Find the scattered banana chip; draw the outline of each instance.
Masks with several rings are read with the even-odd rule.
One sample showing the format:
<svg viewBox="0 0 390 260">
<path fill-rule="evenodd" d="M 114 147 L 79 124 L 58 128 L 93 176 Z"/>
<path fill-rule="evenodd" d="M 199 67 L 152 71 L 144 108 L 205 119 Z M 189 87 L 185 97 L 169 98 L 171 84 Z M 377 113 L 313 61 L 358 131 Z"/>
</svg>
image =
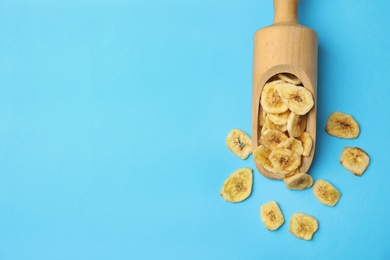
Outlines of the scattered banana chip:
<svg viewBox="0 0 390 260">
<path fill-rule="evenodd" d="M 310 134 L 307 132 L 303 132 L 301 136 L 299 138 L 302 143 L 303 149 L 302 155 L 304 156 L 308 156 L 310 155 L 313 144 L 313 141 Z"/>
<path fill-rule="evenodd" d="M 307 119 L 307 115 L 299 115 L 293 112 L 291 112 L 288 119 L 287 124 L 287 130 L 290 136 L 297 137 L 301 136 L 301 135 L 304 131 L 306 127 Z"/>
<path fill-rule="evenodd" d="M 332 206 L 336 205 L 339 200 L 341 196 L 341 193 L 332 185 L 328 182 L 324 180 L 317 180 L 314 185 L 313 188 L 313 192 L 316 198 L 323 204 L 328 206 Z"/>
<path fill-rule="evenodd" d="M 248 198 L 252 192 L 253 178 L 253 173 L 252 169 L 248 168 L 241 168 L 232 173 L 225 181 L 221 190 L 220 194 L 223 198 L 225 200 L 229 202 L 240 202 Z"/>
<path fill-rule="evenodd" d="M 226 139 L 226 144 L 230 151 L 234 153 L 237 156 L 242 159 L 246 159 L 250 154 L 252 151 L 252 143 L 251 139 L 244 131 L 237 129 L 233 129 L 228 135 Z"/>
<path fill-rule="evenodd" d="M 314 105 L 314 99 L 312 93 L 307 89 L 303 87 L 288 83 L 283 83 L 281 84 L 277 84 L 275 88 L 276 88 L 277 92 L 283 101 L 291 111 L 299 115 L 303 115 L 308 113 Z M 282 112 L 277 112 L 280 113 Z"/>
<path fill-rule="evenodd" d="M 303 82 L 300 79 L 295 76 L 291 74 L 278 74 L 279 79 L 283 80 L 284 82 L 289 83 L 296 85 L 299 85 Z"/>
<path fill-rule="evenodd" d="M 367 153 L 363 150 L 357 147 L 351 148 L 353 147 L 345 147 L 342 152 L 341 156 L 340 157 L 340 162 L 343 167 L 352 173 L 357 176 L 361 176 L 365 171 L 370 163 L 370 159 Z"/>
<path fill-rule="evenodd" d="M 317 219 L 312 216 L 306 214 L 300 213 L 294 213 L 290 220 L 290 226 L 289 230 L 292 234 L 301 239 L 307 240 L 311 240 L 314 234 L 318 229 L 318 223 Z"/>
<path fill-rule="evenodd" d="M 275 173 L 282 175 L 283 177 L 287 174 L 293 171 L 299 167 L 301 163 L 301 156 L 297 153 L 293 151 L 283 148 L 275 148 L 277 149 L 273 149 L 269 156 L 269 159 L 271 163 L 274 167 L 275 169 Z"/>
<path fill-rule="evenodd" d="M 268 113 L 282 113 L 286 111 L 287 111 L 288 107 L 279 95 L 277 90 L 275 86 L 279 83 L 284 81 L 273 81 L 264 85 L 262 92 L 261 97 L 260 103 L 263 109 Z"/>
<path fill-rule="evenodd" d="M 278 205 L 275 201 L 271 201 L 261 206 L 260 211 L 260 213 L 261 219 L 265 226 L 268 230 L 277 230 L 284 222 L 284 218 L 282 213 Z"/>
<path fill-rule="evenodd" d="M 304 190 L 310 188 L 313 184 L 313 178 L 309 175 L 306 173 L 299 173 L 287 178 L 285 178 L 283 179 L 287 188 L 293 190 Z"/>
<path fill-rule="evenodd" d="M 279 144 L 288 139 L 287 135 L 280 131 L 275 129 L 269 129 L 264 132 L 264 133 L 260 138 L 260 143 L 270 149 L 274 149 L 278 147 L 280 145 Z"/>
<path fill-rule="evenodd" d="M 340 112 L 333 112 L 329 117 L 327 121 L 325 129 L 328 134 L 339 138 L 351 139 L 359 136 L 360 130 L 359 124 L 356 121 L 351 115 L 342 113 Z"/>
</svg>

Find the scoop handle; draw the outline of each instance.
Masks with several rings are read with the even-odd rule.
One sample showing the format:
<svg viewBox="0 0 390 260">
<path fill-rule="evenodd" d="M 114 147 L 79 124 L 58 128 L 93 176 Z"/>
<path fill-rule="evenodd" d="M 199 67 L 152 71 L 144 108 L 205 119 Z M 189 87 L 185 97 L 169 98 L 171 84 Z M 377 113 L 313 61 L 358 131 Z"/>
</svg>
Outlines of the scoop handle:
<svg viewBox="0 0 390 260">
<path fill-rule="evenodd" d="M 274 24 L 283 23 L 290 23 L 297 24 L 298 22 L 298 10 L 299 0 L 274 0 Z"/>
</svg>

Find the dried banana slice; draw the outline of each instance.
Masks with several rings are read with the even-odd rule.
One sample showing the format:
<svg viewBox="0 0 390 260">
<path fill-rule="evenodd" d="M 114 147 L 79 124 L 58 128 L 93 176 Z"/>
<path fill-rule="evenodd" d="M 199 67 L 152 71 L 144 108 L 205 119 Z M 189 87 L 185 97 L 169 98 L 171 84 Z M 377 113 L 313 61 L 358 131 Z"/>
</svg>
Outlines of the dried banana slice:
<svg viewBox="0 0 390 260">
<path fill-rule="evenodd" d="M 268 171 L 275 172 L 275 170 L 268 158 L 272 150 L 268 148 L 263 145 L 259 145 L 253 152 L 253 156 L 255 161 Z"/>
<path fill-rule="evenodd" d="M 284 217 L 278 205 L 275 201 L 271 201 L 261 206 L 260 211 L 260 215 L 261 219 L 265 226 L 268 230 L 277 230 L 284 222 Z"/>
<path fill-rule="evenodd" d="M 353 147 L 345 147 L 342 152 L 341 156 L 340 157 L 340 162 L 344 168 L 351 172 L 352 173 L 357 176 L 361 176 L 365 171 L 370 163 L 370 159 L 367 153 L 363 150 L 357 147 L 351 148 Z"/>
<path fill-rule="evenodd" d="M 340 112 L 333 112 L 329 117 L 326 124 L 326 128 L 325 129 L 328 134 L 339 138 L 343 138 L 350 139 L 358 137 L 360 132 L 360 128 L 358 123 L 356 121 L 351 115 L 342 113 Z"/>
<path fill-rule="evenodd" d="M 273 81 L 264 85 L 262 92 L 261 97 L 260 103 L 263 109 L 268 113 L 281 113 L 286 112 L 288 108 L 279 95 L 275 87 L 276 85 L 282 81 Z"/>
<path fill-rule="evenodd" d="M 239 129 L 233 129 L 228 135 L 226 139 L 226 144 L 230 151 L 232 152 L 237 156 L 242 159 L 246 159 L 250 154 L 252 151 L 252 147 L 251 142 L 252 144 L 251 138 L 243 131 Z"/>
<path fill-rule="evenodd" d="M 287 178 L 285 178 L 283 179 L 287 188 L 289 189 L 296 190 L 304 190 L 310 188 L 313 184 L 313 178 L 309 175 L 306 173 L 299 173 Z"/>
<path fill-rule="evenodd" d="M 266 123 L 266 124 L 269 128 L 270 129 L 274 129 L 278 130 L 282 132 L 286 132 L 287 130 L 287 124 L 281 125 L 274 124 L 269 118 L 269 114 L 267 114 Z"/>
<path fill-rule="evenodd" d="M 275 129 L 269 129 L 265 131 L 260 138 L 259 142 L 263 145 L 270 149 L 274 149 L 275 148 L 282 142 L 288 139 L 287 135 L 280 131 Z"/>
<path fill-rule="evenodd" d="M 317 180 L 314 185 L 313 188 L 313 192 L 316 198 L 323 204 L 328 206 L 332 206 L 336 205 L 339 200 L 341 196 L 341 193 L 332 185 L 328 182 L 324 180 Z"/>
<path fill-rule="evenodd" d="M 302 156 L 308 156 L 310 155 L 313 144 L 313 141 L 310 134 L 307 132 L 303 132 L 301 136 L 298 138 L 301 140 L 303 148 Z"/>
<path fill-rule="evenodd" d="M 289 230 L 292 234 L 301 239 L 307 240 L 311 240 L 314 234 L 318 229 L 318 222 L 316 218 L 307 214 L 299 213 L 294 213 L 290 220 L 290 226 Z"/>
<path fill-rule="evenodd" d="M 297 153 L 287 149 L 283 148 L 277 148 L 272 150 L 271 154 L 269 155 L 269 159 L 271 163 L 274 167 L 276 172 L 277 173 L 283 176 L 283 177 L 296 169 L 300 166 L 301 162 L 301 156 Z"/>
<path fill-rule="evenodd" d="M 288 110 L 286 111 L 278 114 L 268 113 L 268 117 L 274 124 L 279 125 L 283 125 L 287 124 L 288 119 L 290 114 L 290 110 Z"/>
<path fill-rule="evenodd" d="M 302 82 L 299 78 L 294 75 L 290 74 L 289 75 L 285 74 L 278 74 L 277 76 L 282 80 L 286 82 L 286 83 L 290 83 L 295 85 L 299 85 L 303 83 Z"/>
<path fill-rule="evenodd" d="M 299 115 L 303 115 L 309 112 L 314 105 L 314 101 L 312 93 L 307 89 L 303 87 L 288 83 L 276 84 L 276 89 L 278 93 L 281 98 L 287 105 L 288 109 L 295 113 Z"/>
<path fill-rule="evenodd" d="M 287 124 L 287 130 L 290 136 L 297 137 L 299 137 L 304 131 L 306 127 L 307 119 L 307 115 L 299 115 L 293 112 L 291 112 L 288 119 Z"/>
<path fill-rule="evenodd" d="M 225 181 L 221 190 L 220 194 L 223 198 L 225 200 L 229 202 L 240 202 L 244 200 L 249 197 L 252 191 L 253 179 L 253 170 L 249 168 L 241 168 L 232 173 Z"/>
<path fill-rule="evenodd" d="M 303 151 L 303 146 L 301 141 L 296 139 L 293 137 L 289 137 L 288 139 L 280 143 L 277 147 L 278 148 L 285 148 L 289 150 L 293 151 L 299 154 L 300 155 L 302 155 Z"/>
<path fill-rule="evenodd" d="M 265 124 L 265 121 L 267 114 L 264 109 L 260 106 L 259 111 L 259 125 L 262 126 Z"/>
</svg>

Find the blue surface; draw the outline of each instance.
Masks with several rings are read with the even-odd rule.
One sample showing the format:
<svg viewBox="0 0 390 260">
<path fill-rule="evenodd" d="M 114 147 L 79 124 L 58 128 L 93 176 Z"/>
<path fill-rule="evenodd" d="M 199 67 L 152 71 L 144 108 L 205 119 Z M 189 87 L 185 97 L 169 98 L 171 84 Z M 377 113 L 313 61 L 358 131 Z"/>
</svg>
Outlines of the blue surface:
<svg viewBox="0 0 390 260">
<path fill-rule="evenodd" d="M 218 195 L 223 182 L 232 171 L 242 167 L 254 167 L 252 156 L 244 161 L 234 156 L 225 146 L 225 137 L 232 128 L 240 128 L 251 133 L 251 89 L 253 33 L 273 22 L 273 4 L 271 0 L 226 1 L 86 0 L 0 0 L 0 259 L 286 259 L 389 259 L 390 206 L 389 202 L 390 162 L 388 158 L 390 89 L 388 85 L 390 61 L 389 1 L 319 1 L 301 0 L 299 15 L 300 23 L 316 30 L 319 36 L 318 131 L 316 155 L 309 173 L 316 179 L 327 179 L 343 193 L 340 202 L 333 208 L 320 204 L 309 190 L 299 192 L 287 190 L 282 182 L 268 180 L 255 171 L 253 194 L 245 201 L 238 204 L 227 203 Z M 343 140 L 328 136 L 324 130 L 326 119 L 334 110 L 352 114 L 361 125 L 361 135 L 355 140 Z M 338 160 L 343 147 L 349 145 L 364 148 L 371 157 L 371 165 L 362 177 L 355 177 L 341 167 Z M 312 241 L 299 240 L 288 232 L 289 220 L 294 212 L 305 212 L 319 219 L 320 227 Z M 268 232 L 260 221 L 259 207 L 272 199 L 278 202 L 287 221 L 278 231 Z"/>
</svg>

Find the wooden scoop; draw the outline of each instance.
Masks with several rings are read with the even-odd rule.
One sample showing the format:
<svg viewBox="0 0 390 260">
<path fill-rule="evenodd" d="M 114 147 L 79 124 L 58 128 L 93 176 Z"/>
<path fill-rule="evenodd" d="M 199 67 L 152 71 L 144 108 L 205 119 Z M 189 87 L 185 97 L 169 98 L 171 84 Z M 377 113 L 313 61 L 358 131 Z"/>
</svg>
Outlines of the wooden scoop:
<svg viewBox="0 0 390 260">
<path fill-rule="evenodd" d="M 293 74 L 301 80 L 304 87 L 308 89 L 313 95 L 314 99 L 314 106 L 307 116 L 307 122 L 306 131 L 309 132 L 313 140 L 313 146 L 310 155 L 307 157 L 302 156 L 302 161 L 298 171 L 303 172 L 307 172 L 311 164 L 313 159 L 316 141 L 316 113 L 317 101 L 316 97 L 317 81 L 317 58 L 318 46 L 317 33 L 313 30 L 298 23 L 298 16 L 297 18 L 299 0 L 274 0 L 274 23 L 270 26 L 261 29 L 256 32 L 254 36 L 253 75 L 252 126 L 252 142 L 253 150 L 259 146 L 259 141 L 261 134 L 261 128 L 259 124 L 259 113 L 261 92 L 265 84 L 276 75 L 280 73 Z M 281 177 L 265 169 L 255 161 L 256 166 L 262 175 L 268 178 L 275 179 L 281 179 Z"/>
</svg>

